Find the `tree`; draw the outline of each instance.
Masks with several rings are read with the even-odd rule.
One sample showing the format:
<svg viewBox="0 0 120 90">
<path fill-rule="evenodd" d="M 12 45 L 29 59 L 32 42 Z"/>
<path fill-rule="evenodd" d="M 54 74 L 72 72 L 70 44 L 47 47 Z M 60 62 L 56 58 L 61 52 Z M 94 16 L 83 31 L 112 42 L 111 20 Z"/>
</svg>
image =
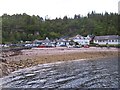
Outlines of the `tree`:
<svg viewBox="0 0 120 90">
<path fill-rule="evenodd" d="M 74 18 L 69 18 L 68 16 L 64 16 L 62 20 L 61 18 L 51 19 L 53 20 L 49 19 L 43 20 L 43 18 L 37 15 L 38 16 L 32 15 L 32 16 L 25 14 L 27 13 L 20 14 L 16 14 L 12 15 L 4 14 L 1 16 L 2 20 L 2 40 L 5 42 L 9 42 L 23 40 L 23 41 L 28 40 L 40 39 L 44 39 L 46 36 L 51 38 L 54 39 L 63 36 L 73 36 L 77 34 L 79 34 L 85 36 L 89 34 L 100 35 L 108 35 L 113 34 L 118 35 L 116 34 L 120 35 L 120 24 L 119 26 L 120 15 L 119 15 L 116 13 L 112 13 L 108 14 L 106 11 L 105 14 L 101 13 L 95 13 L 93 10 L 90 14 L 89 12 L 87 17 L 80 17 L 79 13 L 77 16 L 75 13 Z M 35 34 L 38 33 L 40 34 Z"/>
</svg>

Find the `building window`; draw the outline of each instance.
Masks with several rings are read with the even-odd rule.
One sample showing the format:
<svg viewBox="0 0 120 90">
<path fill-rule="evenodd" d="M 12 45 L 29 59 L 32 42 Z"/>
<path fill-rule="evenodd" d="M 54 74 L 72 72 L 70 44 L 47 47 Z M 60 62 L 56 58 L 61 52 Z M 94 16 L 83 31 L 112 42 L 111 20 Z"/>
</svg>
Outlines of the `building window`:
<svg viewBox="0 0 120 90">
<path fill-rule="evenodd" d="M 102 42 L 102 40 L 99 40 L 99 42 Z"/>
<path fill-rule="evenodd" d="M 115 42 L 118 42 L 118 40 L 115 40 Z"/>
<path fill-rule="evenodd" d="M 97 40 L 94 41 L 97 42 Z"/>
<path fill-rule="evenodd" d="M 107 40 L 110 42 L 111 42 L 111 40 Z"/>
<path fill-rule="evenodd" d="M 114 42 L 114 40 L 111 41 Z"/>
</svg>

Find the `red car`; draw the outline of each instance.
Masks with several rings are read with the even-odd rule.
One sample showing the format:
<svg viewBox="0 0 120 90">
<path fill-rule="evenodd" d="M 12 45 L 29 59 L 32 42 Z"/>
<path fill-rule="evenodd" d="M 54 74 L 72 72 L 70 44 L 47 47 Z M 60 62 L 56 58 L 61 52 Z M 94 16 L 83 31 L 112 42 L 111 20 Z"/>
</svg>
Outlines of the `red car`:
<svg viewBox="0 0 120 90">
<path fill-rule="evenodd" d="M 88 45 L 84 45 L 84 48 L 89 48 L 89 46 Z"/>
</svg>

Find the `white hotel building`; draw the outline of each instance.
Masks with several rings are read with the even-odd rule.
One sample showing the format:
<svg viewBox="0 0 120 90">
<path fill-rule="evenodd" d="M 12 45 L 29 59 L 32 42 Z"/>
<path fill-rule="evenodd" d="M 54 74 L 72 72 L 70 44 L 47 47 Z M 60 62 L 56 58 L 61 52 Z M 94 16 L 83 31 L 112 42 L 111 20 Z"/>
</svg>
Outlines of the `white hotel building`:
<svg viewBox="0 0 120 90">
<path fill-rule="evenodd" d="M 93 42 L 100 45 L 107 45 L 105 44 L 114 45 L 120 44 L 120 36 L 116 35 L 108 35 L 106 36 L 95 36 L 95 37 L 93 41 Z"/>
</svg>

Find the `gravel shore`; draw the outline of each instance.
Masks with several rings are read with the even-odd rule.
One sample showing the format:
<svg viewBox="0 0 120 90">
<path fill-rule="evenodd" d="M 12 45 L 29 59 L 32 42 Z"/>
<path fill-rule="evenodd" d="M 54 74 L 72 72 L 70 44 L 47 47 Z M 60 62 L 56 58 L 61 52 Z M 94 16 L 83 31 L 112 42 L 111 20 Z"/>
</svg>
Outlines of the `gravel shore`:
<svg viewBox="0 0 120 90">
<path fill-rule="evenodd" d="M 20 54 L 15 55 L 11 55 L 7 57 L 5 57 L 3 58 L 7 61 L 5 62 L 1 62 L 0 67 L 1 71 L 0 69 L 1 74 L 0 77 L 7 75 L 11 72 L 15 71 L 19 69 L 23 69 L 22 68 L 34 66 L 39 64 L 55 62 L 60 61 L 76 60 L 79 59 L 94 59 L 101 58 L 114 57 L 118 57 L 119 52 L 117 51 L 120 51 L 116 48 L 98 48 L 94 47 L 86 48 L 67 48 L 58 47 L 54 48 L 34 48 L 26 50 L 21 50 Z"/>
</svg>

